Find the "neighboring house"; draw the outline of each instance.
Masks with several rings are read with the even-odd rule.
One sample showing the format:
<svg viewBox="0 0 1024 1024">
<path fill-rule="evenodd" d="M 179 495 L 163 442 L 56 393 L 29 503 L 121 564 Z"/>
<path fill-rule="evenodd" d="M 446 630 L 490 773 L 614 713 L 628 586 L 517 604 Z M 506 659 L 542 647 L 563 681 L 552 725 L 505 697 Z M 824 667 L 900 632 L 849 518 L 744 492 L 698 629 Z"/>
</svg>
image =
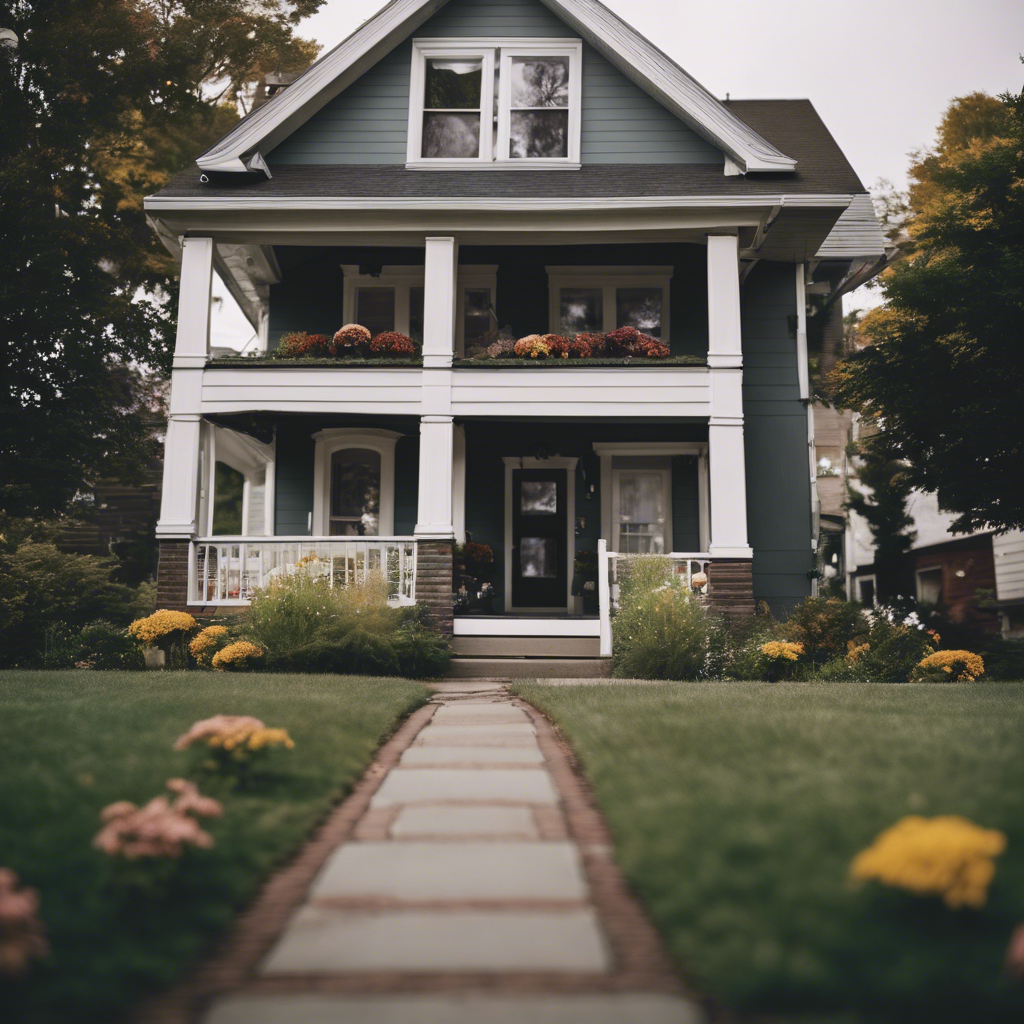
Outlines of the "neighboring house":
<svg viewBox="0 0 1024 1024">
<path fill-rule="evenodd" d="M 914 596 L 919 603 L 937 608 L 953 621 L 1007 636 L 1024 634 L 1024 531 L 1014 531 L 998 534 L 991 530 L 956 536 L 949 531 L 955 516 L 940 509 L 936 494 L 916 491 L 908 499 L 908 511 L 913 518 L 914 541 L 901 562 L 899 592 Z M 847 539 L 848 596 L 869 605 L 878 604 L 878 575 L 874 562 L 874 546 L 867 523 L 858 514 L 850 512 Z"/>
<path fill-rule="evenodd" d="M 816 549 L 815 458 L 807 356 L 807 315 L 878 272 L 886 257 L 866 190 L 808 100 L 718 101 L 627 23 L 593 0 L 394 0 L 145 203 L 153 228 L 183 263 L 161 519 L 160 602 L 202 609 L 244 604 L 254 588 L 304 561 L 341 580 L 367 566 L 387 566 L 397 600 L 420 600 L 465 654 L 608 654 L 608 567 L 629 553 L 671 553 L 685 574 L 707 568 L 709 601 L 731 614 L 748 614 L 761 599 L 781 613 L 812 592 Z M 349 322 L 422 340 L 422 359 L 392 366 L 210 359 L 209 300 L 213 273 L 221 274 L 269 352 L 289 330 L 330 333 Z M 520 366 L 465 357 L 502 327 L 512 336 L 609 330 L 633 325 L 669 344 L 673 358 L 604 365 L 573 358 Z M 453 545 L 469 538 L 494 550 L 488 599 L 452 617 Z M 600 562 L 599 617 L 580 614 L 580 566 Z M 241 494 L 228 530 L 213 536 L 219 486 Z"/>
</svg>

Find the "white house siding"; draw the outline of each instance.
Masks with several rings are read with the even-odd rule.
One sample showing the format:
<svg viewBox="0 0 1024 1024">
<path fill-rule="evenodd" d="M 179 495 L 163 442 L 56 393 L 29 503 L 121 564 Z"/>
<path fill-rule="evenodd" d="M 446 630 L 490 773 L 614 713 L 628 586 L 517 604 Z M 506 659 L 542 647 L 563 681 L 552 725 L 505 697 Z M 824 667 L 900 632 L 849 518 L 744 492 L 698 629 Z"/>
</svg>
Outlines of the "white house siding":
<svg viewBox="0 0 1024 1024">
<path fill-rule="evenodd" d="M 1017 530 L 993 537 L 993 551 L 995 568 L 997 599 L 1003 601 L 1024 599 L 1024 531 Z"/>
</svg>

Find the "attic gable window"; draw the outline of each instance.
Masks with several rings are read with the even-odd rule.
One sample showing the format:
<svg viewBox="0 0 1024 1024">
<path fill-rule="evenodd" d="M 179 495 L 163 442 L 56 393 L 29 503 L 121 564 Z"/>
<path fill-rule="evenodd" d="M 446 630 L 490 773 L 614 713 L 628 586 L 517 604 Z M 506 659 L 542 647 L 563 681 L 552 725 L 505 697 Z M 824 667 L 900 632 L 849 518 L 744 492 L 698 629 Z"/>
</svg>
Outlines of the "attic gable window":
<svg viewBox="0 0 1024 1024">
<path fill-rule="evenodd" d="M 410 168 L 461 169 L 536 167 L 575 168 L 579 166 L 581 105 L 582 42 L 574 39 L 489 39 L 483 40 L 413 40 L 407 164 Z"/>
</svg>

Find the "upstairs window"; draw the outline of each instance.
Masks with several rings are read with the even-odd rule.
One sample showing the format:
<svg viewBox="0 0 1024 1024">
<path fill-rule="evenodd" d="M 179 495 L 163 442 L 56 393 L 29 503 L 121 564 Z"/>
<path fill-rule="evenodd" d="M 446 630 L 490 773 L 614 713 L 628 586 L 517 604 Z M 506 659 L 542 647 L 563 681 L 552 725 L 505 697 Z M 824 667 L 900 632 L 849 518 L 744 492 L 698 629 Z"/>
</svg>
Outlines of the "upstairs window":
<svg viewBox="0 0 1024 1024">
<path fill-rule="evenodd" d="M 554 333 L 572 335 L 583 333 L 610 331 L 622 326 L 633 326 L 644 333 L 667 342 L 671 336 L 669 326 L 669 302 L 672 267 L 641 266 L 625 267 L 554 267 L 550 266 L 545 268 L 548 274 L 550 303 L 549 328 Z"/>
<path fill-rule="evenodd" d="M 408 166 L 425 168 L 538 167 L 571 167 L 579 165 L 582 47 L 580 40 L 528 39 L 446 40 L 422 39 L 413 41 L 408 147 Z"/>
</svg>

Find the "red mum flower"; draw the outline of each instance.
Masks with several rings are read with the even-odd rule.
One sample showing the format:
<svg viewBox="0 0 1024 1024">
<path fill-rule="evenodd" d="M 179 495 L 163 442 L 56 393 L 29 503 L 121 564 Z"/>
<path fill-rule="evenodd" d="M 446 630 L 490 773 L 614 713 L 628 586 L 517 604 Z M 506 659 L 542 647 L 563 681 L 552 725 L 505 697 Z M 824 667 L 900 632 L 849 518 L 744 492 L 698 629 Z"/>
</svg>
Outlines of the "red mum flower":
<svg viewBox="0 0 1024 1024">
<path fill-rule="evenodd" d="M 370 343 L 371 352 L 383 355 L 412 355 L 415 351 L 415 347 L 411 338 L 398 332 L 386 331 L 375 336 Z"/>
</svg>

